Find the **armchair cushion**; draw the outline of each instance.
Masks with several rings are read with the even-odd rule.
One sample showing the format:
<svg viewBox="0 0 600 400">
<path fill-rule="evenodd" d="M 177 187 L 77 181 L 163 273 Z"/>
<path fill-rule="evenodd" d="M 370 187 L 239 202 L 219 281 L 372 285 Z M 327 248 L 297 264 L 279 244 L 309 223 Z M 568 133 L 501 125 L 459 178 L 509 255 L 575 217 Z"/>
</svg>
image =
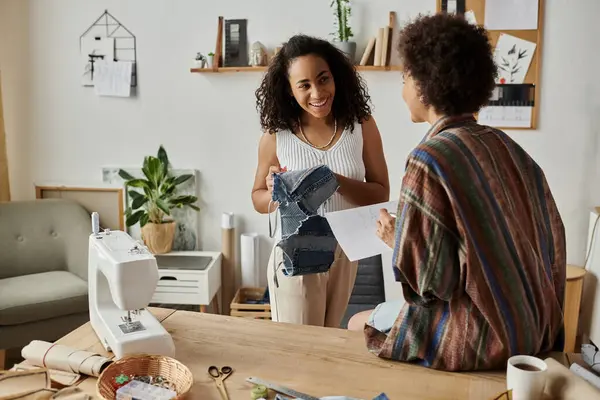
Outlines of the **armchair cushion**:
<svg viewBox="0 0 600 400">
<path fill-rule="evenodd" d="M 53 271 L 65 270 L 75 274 L 82 279 L 87 280 L 87 267 L 88 239 L 91 232 L 90 218 L 88 212 L 79 204 L 73 201 L 60 199 L 44 199 L 40 200 L 10 202 L 0 204 L 0 279 Z"/>
<path fill-rule="evenodd" d="M 87 282 L 76 275 L 66 271 L 53 271 L 8 278 L 0 279 L 0 326 L 20 324 L 74 314 L 88 311 L 88 291 Z"/>
</svg>

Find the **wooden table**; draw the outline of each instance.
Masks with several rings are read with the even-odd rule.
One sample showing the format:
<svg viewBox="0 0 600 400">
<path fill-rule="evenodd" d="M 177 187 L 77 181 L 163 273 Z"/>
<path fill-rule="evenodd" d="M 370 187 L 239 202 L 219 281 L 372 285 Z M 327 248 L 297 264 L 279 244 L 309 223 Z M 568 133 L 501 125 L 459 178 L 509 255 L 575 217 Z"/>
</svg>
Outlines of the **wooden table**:
<svg viewBox="0 0 600 400">
<path fill-rule="evenodd" d="M 338 329 L 294 325 L 209 314 L 161 309 L 150 309 L 172 335 L 176 346 L 176 358 L 190 368 L 196 381 L 188 399 L 220 400 L 220 395 L 207 372 L 209 365 L 231 366 L 235 371 L 225 382 L 230 399 L 250 400 L 251 385 L 245 381 L 247 377 L 254 376 L 318 397 L 341 395 L 369 400 L 384 391 L 391 400 L 470 400 L 487 400 L 505 389 L 504 372 L 470 373 L 453 374 L 381 359 L 367 352 L 362 333 Z M 105 351 L 88 323 L 82 326 L 59 340 L 60 344 L 96 352 L 109 357 L 114 356 Z M 89 378 L 80 383 L 80 387 L 90 394 L 96 396 L 96 378 Z"/>
</svg>

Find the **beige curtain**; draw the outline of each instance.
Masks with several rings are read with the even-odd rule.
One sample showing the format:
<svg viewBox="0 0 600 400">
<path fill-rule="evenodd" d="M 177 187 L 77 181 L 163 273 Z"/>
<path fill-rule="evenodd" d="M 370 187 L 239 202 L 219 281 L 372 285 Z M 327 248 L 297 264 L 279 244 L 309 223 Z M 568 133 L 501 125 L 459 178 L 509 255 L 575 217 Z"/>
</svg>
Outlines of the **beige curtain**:
<svg viewBox="0 0 600 400">
<path fill-rule="evenodd" d="M 8 163 L 7 154 L 6 137 L 4 120 L 3 113 L 1 74 L 0 75 L 0 202 L 5 201 L 10 201 L 10 191 L 8 171 Z"/>
</svg>

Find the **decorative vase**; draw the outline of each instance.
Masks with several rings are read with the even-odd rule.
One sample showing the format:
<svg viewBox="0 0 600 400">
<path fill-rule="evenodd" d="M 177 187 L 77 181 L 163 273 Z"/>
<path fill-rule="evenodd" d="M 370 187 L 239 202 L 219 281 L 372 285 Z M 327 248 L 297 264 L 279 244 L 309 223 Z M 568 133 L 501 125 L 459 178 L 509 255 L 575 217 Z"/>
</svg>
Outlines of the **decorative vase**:
<svg viewBox="0 0 600 400">
<path fill-rule="evenodd" d="M 173 221 L 166 221 L 160 224 L 148 223 L 141 228 L 143 241 L 152 254 L 162 254 L 169 253 L 172 249 L 176 223 Z"/>
<path fill-rule="evenodd" d="M 258 41 L 253 43 L 251 47 L 250 58 L 250 65 L 254 67 L 261 66 L 267 66 L 267 54 L 265 46 L 260 42 Z"/>
<path fill-rule="evenodd" d="M 337 42 L 333 42 L 334 46 L 346 54 L 349 59 L 354 63 L 357 45 L 356 42 L 348 41 L 335 41 Z"/>
<path fill-rule="evenodd" d="M 214 56 L 209 55 L 208 57 L 207 55 L 207 68 L 212 69 L 214 64 Z"/>
</svg>

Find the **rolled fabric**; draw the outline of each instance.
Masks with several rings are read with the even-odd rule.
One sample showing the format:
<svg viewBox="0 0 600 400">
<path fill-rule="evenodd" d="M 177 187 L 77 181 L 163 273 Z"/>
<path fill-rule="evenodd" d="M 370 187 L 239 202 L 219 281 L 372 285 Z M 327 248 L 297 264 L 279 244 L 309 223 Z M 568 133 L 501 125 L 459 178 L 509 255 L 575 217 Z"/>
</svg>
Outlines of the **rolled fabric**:
<svg viewBox="0 0 600 400">
<path fill-rule="evenodd" d="M 62 345 L 42 341 L 34 340 L 22 349 L 21 355 L 29 363 L 41 367 L 91 376 L 98 377 L 105 367 L 113 361 L 110 359 L 99 355 L 99 354 L 77 349 Z"/>
</svg>

